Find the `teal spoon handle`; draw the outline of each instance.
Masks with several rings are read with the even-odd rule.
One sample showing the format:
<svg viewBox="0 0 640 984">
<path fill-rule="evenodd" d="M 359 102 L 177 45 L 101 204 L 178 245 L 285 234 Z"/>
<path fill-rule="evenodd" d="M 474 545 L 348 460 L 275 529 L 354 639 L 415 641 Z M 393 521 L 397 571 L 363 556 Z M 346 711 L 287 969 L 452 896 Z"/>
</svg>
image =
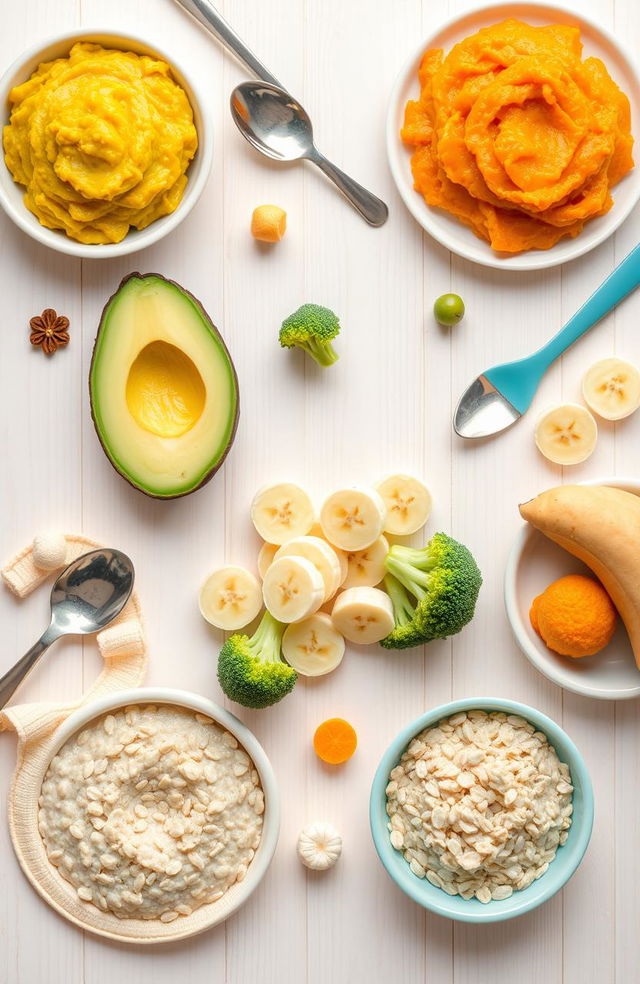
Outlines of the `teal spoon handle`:
<svg viewBox="0 0 640 984">
<path fill-rule="evenodd" d="M 543 376 L 552 363 L 599 321 L 616 305 L 640 284 L 640 245 L 637 245 L 555 336 L 544 346 L 528 358 L 491 369 L 484 374 L 506 399 L 522 414 L 527 410 Z"/>
</svg>

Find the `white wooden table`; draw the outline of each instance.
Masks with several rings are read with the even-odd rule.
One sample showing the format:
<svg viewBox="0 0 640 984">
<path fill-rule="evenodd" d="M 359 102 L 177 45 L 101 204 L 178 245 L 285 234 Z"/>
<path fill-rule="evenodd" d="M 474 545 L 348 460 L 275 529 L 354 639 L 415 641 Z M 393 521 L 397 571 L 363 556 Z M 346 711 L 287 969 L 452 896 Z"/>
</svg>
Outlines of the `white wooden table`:
<svg viewBox="0 0 640 984">
<path fill-rule="evenodd" d="M 194 212 L 171 237 L 144 254 L 108 262 L 77 261 L 36 246 L 0 215 L 1 341 L 0 489 L 2 562 L 44 528 L 81 532 L 124 549 L 134 558 L 151 648 L 149 683 L 180 686 L 220 700 L 215 671 L 218 640 L 197 614 L 196 591 L 203 574 L 224 560 L 253 564 L 258 544 L 246 514 L 253 491 L 266 480 L 296 479 L 321 496 L 340 483 L 367 482 L 398 468 L 424 475 L 437 500 L 429 530 L 445 529 L 471 546 L 486 576 L 476 620 L 461 636 L 420 652 L 349 651 L 340 672 L 297 691 L 275 709 L 240 714 L 263 742 L 280 780 L 284 814 L 279 849 L 265 880 L 245 908 L 225 925 L 182 945 L 136 950 L 84 935 L 48 909 L 20 874 L 4 822 L 0 826 L 0 984 L 171 984 L 204 980 L 234 984 L 454 984 L 633 984 L 639 980 L 637 939 L 640 919 L 640 704 L 597 702 L 562 692 L 532 669 L 514 644 L 502 605 L 502 577 L 509 545 L 520 524 L 516 504 L 566 477 L 534 450 L 531 417 L 493 443 L 463 447 L 450 430 L 451 411 L 462 388 L 486 366 L 527 353 L 552 334 L 638 240 L 640 216 L 632 216 L 613 239 L 573 265 L 539 274 L 505 274 L 468 265 L 423 236 L 398 199 L 386 165 L 384 142 L 385 105 L 395 74 L 421 37 L 458 6 L 457 0 L 225 0 L 220 7 L 246 41 L 309 108 L 321 148 L 390 203 L 391 218 L 382 230 L 370 230 L 320 175 L 304 167 L 278 168 L 253 155 L 236 131 L 227 108 L 230 88 L 246 74 L 169 0 L 25 0 L 3 4 L 0 55 L 2 68 L 39 38 L 78 25 L 137 31 L 171 51 L 205 81 L 215 125 L 215 159 L 206 192 Z M 428 915 L 399 892 L 378 863 L 367 828 L 368 792 L 377 760 L 399 728 L 426 708 L 456 696 L 505 695 L 534 704 L 562 724 L 585 753 L 597 796 L 595 832 L 585 862 L 564 892 L 530 915 L 496 927 L 474 928 Z M 87 372 L 100 309 L 123 275 L 134 270 L 158 270 L 194 291 L 223 331 L 238 369 L 243 407 L 238 438 L 223 470 L 203 492 L 165 504 L 147 499 L 116 476 L 101 451 L 88 414 Z M 581 373 L 591 361 L 615 351 L 640 361 L 640 296 L 634 296 L 566 357 L 545 381 L 535 406 L 578 396 Z M 276 334 L 281 319 L 307 299 L 329 305 L 341 315 L 340 362 L 323 374 L 299 354 L 280 351 Z M 24 701 L 78 697 L 98 670 L 93 645 L 60 644 L 20 693 Z M 603 426 L 594 457 L 569 473 L 572 478 L 640 473 L 640 414 L 616 427 Z M 300 825 L 319 816 L 331 819 L 344 834 L 344 858 L 326 878 L 306 874 L 294 855 Z M 45 589 L 20 605 L 2 590 L 2 670 L 30 646 L 48 617 Z M 316 724 L 333 714 L 350 718 L 360 734 L 357 755 L 338 775 L 322 769 L 309 744 Z M 71 317 L 71 344 L 49 361 L 29 345 L 28 319 L 49 305 Z M 640 50 L 640 8 L 635 0 L 582 0 L 580 6 Z M 247 234 L 251 210 L 264 201 L 280 203 L 290 215 L 287 238 L 274 250 L 259 249 Z M 464 297 L 468 314 L 456 330 L 440 330 L 429 315 L 434 297 L 452 288 Z M 16 742 L 6 734 L 0 737 L 0 796 L 4 813 Z"/>
</svg>

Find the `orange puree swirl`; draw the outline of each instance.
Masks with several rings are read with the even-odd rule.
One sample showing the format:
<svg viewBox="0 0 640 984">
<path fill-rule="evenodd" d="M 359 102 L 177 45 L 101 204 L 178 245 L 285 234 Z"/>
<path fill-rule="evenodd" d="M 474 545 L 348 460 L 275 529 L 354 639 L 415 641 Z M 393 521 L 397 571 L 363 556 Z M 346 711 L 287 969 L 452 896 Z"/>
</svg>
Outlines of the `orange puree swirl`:
<svg viewBox="0 0 640 984">
<path fill-rule="evenodd" d="M 577 237 L 587 220 L 604 213 L 613 205 L 610 190 L 633 166 L 629 103 L 598 58 L 583 59 L 579 28 L 559 25 L 536 27 L 511 19 L 481 30 L 454 46 L 446 57 L 440 49 L 426 51 L 419 70 L 420 98 L 407 104 L 401 137 L 414 151 L 411 161 L 415 187 L 429 204 L 446 210 L 468 225 L 497 251 L 515 253 L 534 248 L 548 249 L 565 236 Z"/>
</svg>

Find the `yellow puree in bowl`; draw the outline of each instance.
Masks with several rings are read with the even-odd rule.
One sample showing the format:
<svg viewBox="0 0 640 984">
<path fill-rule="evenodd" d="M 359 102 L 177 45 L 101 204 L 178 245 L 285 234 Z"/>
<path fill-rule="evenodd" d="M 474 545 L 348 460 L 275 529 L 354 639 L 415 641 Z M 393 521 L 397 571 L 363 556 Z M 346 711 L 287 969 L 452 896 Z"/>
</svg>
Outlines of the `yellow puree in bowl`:
<svg viewBox="0 0 640 984">
<path fill-rule="evenodd" d="M 11 109 L 10 122 L 4 129 L 5 161 L 15 181 L 25 187 L 24 203 L 45 227 L 62 230 L 71 238 L 84 244 L 104 244 L 121 242 L 131 227 L 142 229 L 161 216 L 172 213 L 180 203 L 187 181 L 186 171 L 198 145 L 191 106 L 184 90 L 172 79 L 170 66 L 162 60 L 78 41 L 67 56 L 40 65 L 27 82 L 13 88 L 8 96 Z"/>
</svg>

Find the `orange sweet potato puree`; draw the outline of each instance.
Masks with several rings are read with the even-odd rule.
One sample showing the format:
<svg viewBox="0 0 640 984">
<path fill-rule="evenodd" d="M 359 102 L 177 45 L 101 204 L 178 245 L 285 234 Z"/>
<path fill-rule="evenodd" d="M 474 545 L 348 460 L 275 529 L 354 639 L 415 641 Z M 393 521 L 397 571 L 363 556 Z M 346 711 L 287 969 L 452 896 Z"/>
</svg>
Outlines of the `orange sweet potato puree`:
<svg viewBox="0 0 640 984">
<path fill-rule="evenodd" d="M 560 25 L 533 27 L 512 18 L 479 31 L 453 47 L 447 56 L 438 48 L 424 54 L 419 70 L 420 98 L 407 104 L 401 138 L 414 151 L 411 161 L 415 187 L 429 205 L 445 209 L 470 227 L 497 251 L 515 253 L 534 248 L 548 249 L 565 236 L 576 237 L 589 219 L 607 212 L 613 203 L 610 190 L 633 166 L 629 102 L 597 57 L 583 60 L 579 28 Z"/>
</svg>

